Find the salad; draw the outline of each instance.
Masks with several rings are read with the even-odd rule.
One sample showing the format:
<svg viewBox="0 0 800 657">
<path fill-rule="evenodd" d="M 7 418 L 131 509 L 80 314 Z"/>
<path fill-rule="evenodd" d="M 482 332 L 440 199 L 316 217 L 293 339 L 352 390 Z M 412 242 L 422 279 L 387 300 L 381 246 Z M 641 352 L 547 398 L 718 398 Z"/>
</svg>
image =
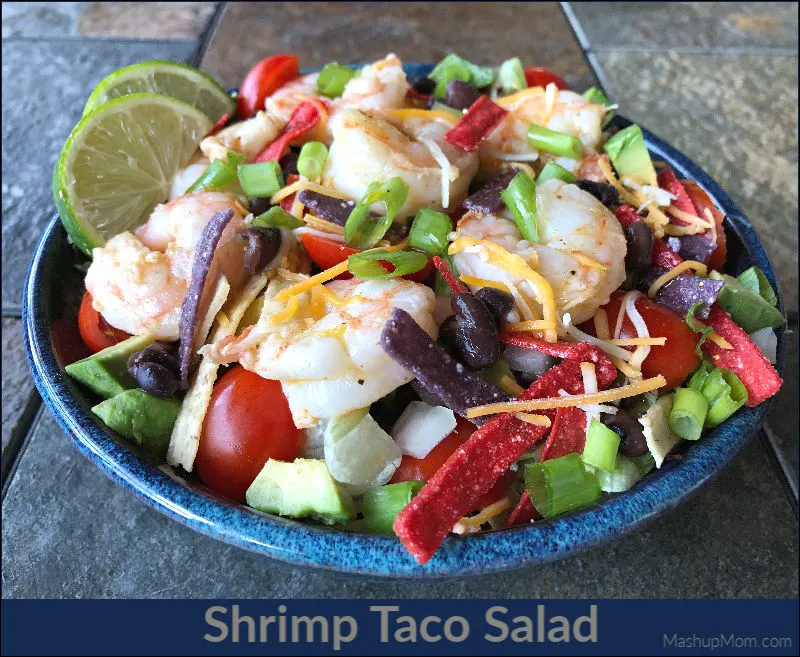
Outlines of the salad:
<svg viewBox="0 0 800 657">
<path fill-rule="evenodd" d="M 262 512 L 397 537 L 421 564 L 432 558 L 446 536 L 510 527 L 559 516 L 630 488 L 743 407 L 760 405 L 777 392 L 783 382 L 775 369 L 777 329 L 785 322 L 765 273 L 752 266 L 735 277 L 726 273 L 726 219 L 697 182 L 679 179 L 665 163 L 651 160 L 640 127 L 612 121 L 615 108 L 598 88 L 576 93 L 555 73 L 510 59 L 491 69 L 448 54 L 426 77 L 408 79 L 399 58 L 392 54 L 359 70 L 331 62 L 319 72 L 301 76 L 297 57 L 277 54 L 255 65 L 232 97 L 201 72 L 172 62 L 147 62 L 117 71 L 98 86 L 60 156 L 54 176 L 54 197 L 71 240 L 88 258 L 78 326 L 91 355 L 65 369 L 99 398 L 92 410 L 106 426 L 201 480 L 211 491 Z"/>
</svg>

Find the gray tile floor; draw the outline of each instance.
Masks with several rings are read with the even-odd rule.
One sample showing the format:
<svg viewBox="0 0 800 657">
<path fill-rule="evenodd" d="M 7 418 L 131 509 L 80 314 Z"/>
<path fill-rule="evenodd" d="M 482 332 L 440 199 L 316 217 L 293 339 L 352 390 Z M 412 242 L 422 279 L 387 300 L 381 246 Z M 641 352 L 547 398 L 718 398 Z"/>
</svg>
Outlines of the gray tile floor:
<svg viewBox="0 0 800 657">
<path fill-rule="evenodd" d="M 37 404 L 21 353 L 19 299 L 30 254 L 44 222 L 53 212 L 49 181 L 52 163 L 91 89 L 107 72 L 128 63 L 158 57 L 182 60 L 196 52 L 213 3 L 160 3 L 148 13 L 132 2 L 122 18 L 84 3 L 3 3 L 3 416 L 4 474 L 11 462 L 17 466 L 3 494 L 3 595 L 7 597 L 439 597 L 797 597 L 797 507 L 780 465 L 797 481 L 797 333 L 793 337 L 787 385 L 775 402 L 771 413 L 772 443 L 757 437 L 712 484 L 678 509 L 639 532 L 576 558 L 506 575 L 428 584 L 371 581 L 294 568 L 212 541 L 160 516 L 111 482 L 77 453 L 44 408 L 28 431 Z M 496 10 L 489 4 L 317 3 L 314 7 L 284 4 L 279 17 L 275 4 L 238 3 L 227 6 L 201 64 L 226 84 L 235 85 L 249 64 L 271 52 L 292 49 L 307 66 L 376 57 L 392 49 L 407 61 L 434 61 L 450 49 L 487 64 L 517 54 L 527 63 L 554 67 L 578 90 L 592 84 L 596 72 L 625 113 L 684 150 L 723 184 L 754 222 L 778 268 L 789 307 L 797 311 L 797 3 L 681 3 L 680 8 L 666 3 L 573 3 L 570 8 L 591 61 L 600 68 L 593 72 L 557 4 L 506 3 Z M 82 38 L 103 31 L 122 40 Z M 152 32 L 153 14 L 158 11 L 159 33 Z M 309 10 L 325 20 L 304 21 Z M 180 37 L 165 43 L 164 33 Z M 32 97 L 29 88 L 47 90 Z"/>
</svg>

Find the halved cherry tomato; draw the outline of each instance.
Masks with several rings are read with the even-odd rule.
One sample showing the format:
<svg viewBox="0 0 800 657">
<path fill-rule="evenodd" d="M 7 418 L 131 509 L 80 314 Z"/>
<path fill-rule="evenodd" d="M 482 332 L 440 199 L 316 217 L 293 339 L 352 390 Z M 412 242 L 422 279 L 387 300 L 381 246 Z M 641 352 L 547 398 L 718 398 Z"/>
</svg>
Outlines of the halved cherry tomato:
<svg viewBox="0 0 800 657">
<path fill-rule="evenodd" d="M 684 319 L 665 307 L 645 297 L 640 297 L 635 304 L 646 325 L 651 337 L 666 337 L 666 343 L 662 346 L 652 346 L 648 355 L 642 363 L 642 373 L 647 378 L 662 374 L 667 381 L 665 389 L 671 389 L 680 385 L 700 364 L 700 359 L 695 352 L 699 336 L 687 326 Z M 609 325 L 612 332 L 616 323 L 621 301 L 625 293 L 617 291 L 613 294 L 608 304 L 603 307 L 607 313 Z M 623 320 L 620 338 L 637 338 L 636 330 L 627 314 Z M 594 321 L 588 320 L 580 328 L 591 335 L 595 335 Z"/>
<path fill-rule="evenodd" d="M 710 269 L 722 271 L 726 258 L 726 237 L 723 225 L 724 215 L 720 212 L 706 193 L 696 182 L 683 179 L 682 183 L 700 218 L 706 218 L 705 209 L 709 210 L 714 218 L 716 230 L 716 248 L 710 256 L 707 264 Z M 713 234 L 710 230 L 703 234 L 710 240 L 713 240 Z"/>
<path fill-rule="evenodd" d="M 95 353 L 123 341 L 131 336 L 127 333 L 108 324 L 103 318 L 92 306 L 92 298 L 88 290 L 84 295 L 78 313 L 78 326 L 81 338 L 91 352 Z"/>
<path fill-rule="evenodd" d="M 319 268 L 325 270 L 342 262 L 352 255 L 360 253 L 358 249 L 352 248 L 338 242 L 306 233 L 301 235 L 301 240 L 305 249 L 309 256 Z M 425 267 L 417 272 L 403 276 L 404 279 L 420 283 L 424 282 L 433 271 L 433 260 L 429 259 Z M 345 273 L 336 278 L 344 279 L 352 278 L 351 274 Z M 384 263 L 390 271 L 394 270 L 389 263 Z"/>
<path fill-rule="evenodd" d="M 523 70 L 528 87 L 540 86 L 545 87 L 550 83 L 554 83 L 559 89 L 567 90 L 568 86 L 563 78 L 548 69 L 541 67 L 530 67 Z"/>
<path fill-rule="evenodd" d="M 237 101 L 239 119 L 246 119 L 263 109 L 266 98 L 282 86 L 299 75 L 299 60 L 296 56 L 282 54 L 268 57 L 256 64 L 246 75 L 240 87 Z"/>
<path fill-rule="evenodd" d="M 198 473 L 205 484 L 214 491 L 236 501 L 244 502 L 246 491 L 269 458 L 291 462 L 297 457 L 304 441 L 304 432 L 295 426 L 279 381 L 265 379 L 238 365 L 223 375 L 214 386 L 210 403 L 204 421 L 195 463 Z"/>
</svg>

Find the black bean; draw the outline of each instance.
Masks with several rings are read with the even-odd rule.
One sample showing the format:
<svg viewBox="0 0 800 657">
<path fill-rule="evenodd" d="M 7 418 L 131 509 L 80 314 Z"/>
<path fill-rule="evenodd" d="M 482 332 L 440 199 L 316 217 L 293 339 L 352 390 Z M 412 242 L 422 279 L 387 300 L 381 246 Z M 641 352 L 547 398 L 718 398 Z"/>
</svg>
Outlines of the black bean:
<svg viewBox="0 0 800 657">
<path fill-rule="evenodd" d="M 160 397 L 169 399 L 174 397 L 180 386 L 180 382 L 176 373 L 168 368 L 156 362 L 151 361 L 144 362 L 135 367 L 131 373 L 139 388 L 150 394 Z"/>
<path fill-rule="evenodd" d="M 269 198 L 257 197 L 250 199 L 249 203 L 249 207 L 250 211 L 254 216 L 258 216 L 266 212 L 271 206 Z"/>
<path fill-rule="evenodd" d="M 446 87 L 444 102 L 449 106 L 461 110 L 468 109 L 476 101 L 480 98 L 481 94 L 479 90 L 466 82 L 459 80 L 453 80 Z"/>
<path fill-rule="evenodd" d="M 437 83 L 432 79 L 426 76 L 421 76 L 413 81 L 411 86 L 417 93 L 426 95 L 431 94 L 434 92 Z"/>
<path fill-rule="evenodd" d="M 640 423 L 624 410 L 618 409 L 616 414 L 601 414 L 601 422 L 617 433 L 621 437 L 619 449 L 620 453 L 626 456 L 640 456 L 647 453 L 648 449 L 642 426 Z"/>
<path fill-rule="evenodd" d="M 321 217 L 340 226 L 344 226 L 355 205 L 355 201 L 347 201 L 309 190 L 303 190 L 298 193 L 298 200 L 309 209 L 315 212 Z"/>
<path fill-rule="evenodd" d="M 497 327 L 493 317 L 486 305 L 471 292 L 454 295 L 451 301 L 451 306 L 458 319 L 456 339 L 460 352 L 467 365 L 476 370 L 488 367 L 498 359 L 500 350 L 497 335 Z"/>
<path fill-rule="evenodd" d="M 478 190 L 467 198 L 464 202 L 464 206 L 470 210 L 486 213 L 494 213 L 500 211 L 506 206 L 499 193 L 506 189 L 518 172 L 514 170 L 507 171 L 498 173 L 489 178 Z"/>
<path fill-rule="evenodd" d="M 281 241 L 281 232 L 275 227 L 260 227 L 258 228 L 248 228 L 240 232 L 236 239 L 247 242 L 244 249 L 244 266 L 249 275 L 253 275 L 265 268 L 276 256 L 279 250 Z"/>
<path fill-rule="evenodd" d="M 619 193 L 613 186 L 608 183 L 596 182 L 589 180 L 578 180 L 575 184 L 581 189 L 591 194 L 607 207 L 615 207 L 620 204 Z"/>
<path fill-rule="evenodd" d="M 451 315 L 444 320 L 440 327 L 438 341 L 448 354 L 454 358 L 460 359 L 460 352 L 457 337 L 458 319 L 455 315 Z"/>
<path fill-rule="evenodd" d="M 147 362 L 154 362 L 176 373 L 178 372 L 177 343 L 155 342 L 144 349 L 138 352 L 133 353 L 128 359 L 127 366 L 129 373 L 134 377 L 133 370 L 140 365 Z"/>
<path fill-rule="evenodd" d="M 483 287 L 475 292 L 475 296 L 479 298 L 487 307 L 491 313 L 495 321 L 496 326 L 499 328 L 507 315 L 514 307 L 514 299 L 512 295 L 502 290 L 489 287 Z"/>
<path fill-rule="evenodd" d="M 650 265 L 652 258 L 652 253 L 654 242 L 654 234 L 651 228 L 645 223 L 641 221 L 636 221 L 623 228 L 627 244 L 627 250 L 625 260 L 626 269 L 643 269 Z"/>
<path fill-rule="evenodd" d="M 297 164 L 299 157 L 298 153 L 290 152 L 282 156 L 279 160 L 279 164 L 283 173 L 284 179 L 293 174 L 296 175 L 298 174 Z"/>
</svg>

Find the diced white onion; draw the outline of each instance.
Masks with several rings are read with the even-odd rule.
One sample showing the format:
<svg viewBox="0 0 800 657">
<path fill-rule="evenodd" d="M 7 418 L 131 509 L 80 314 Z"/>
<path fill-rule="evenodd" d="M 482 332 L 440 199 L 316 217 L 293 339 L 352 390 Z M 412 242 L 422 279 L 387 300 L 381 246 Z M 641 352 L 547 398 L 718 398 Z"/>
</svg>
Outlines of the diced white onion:
<svg viewBox="0 0 800 657">
<path fill-rule="evenodd" d="M 766 327 L 749 334 L 750 339 L 759 349 L 766 358 L 773 364 L 777 362 L 777 335 L 771 327 Z"/>
<path fill-rule="evenodd" d="M 530 374 L 538 377 L 555 365 L 556 359 L 548 355 L 539 352 L 533 349 L 515 346 L 507 346 L 502 354 L 512 369 Z"/>
<path fill-rule="evenodd" d="M 418 459 L 423 459 L 448 435 L 456 428 L 456 420 L 453 411 L 441 406 L 433 406 L 421 401 L 414 401 L 409 404 L 398 419 L 392 429 L 391 434 L 402 454 L 406 454 Z"/>
</svg>

